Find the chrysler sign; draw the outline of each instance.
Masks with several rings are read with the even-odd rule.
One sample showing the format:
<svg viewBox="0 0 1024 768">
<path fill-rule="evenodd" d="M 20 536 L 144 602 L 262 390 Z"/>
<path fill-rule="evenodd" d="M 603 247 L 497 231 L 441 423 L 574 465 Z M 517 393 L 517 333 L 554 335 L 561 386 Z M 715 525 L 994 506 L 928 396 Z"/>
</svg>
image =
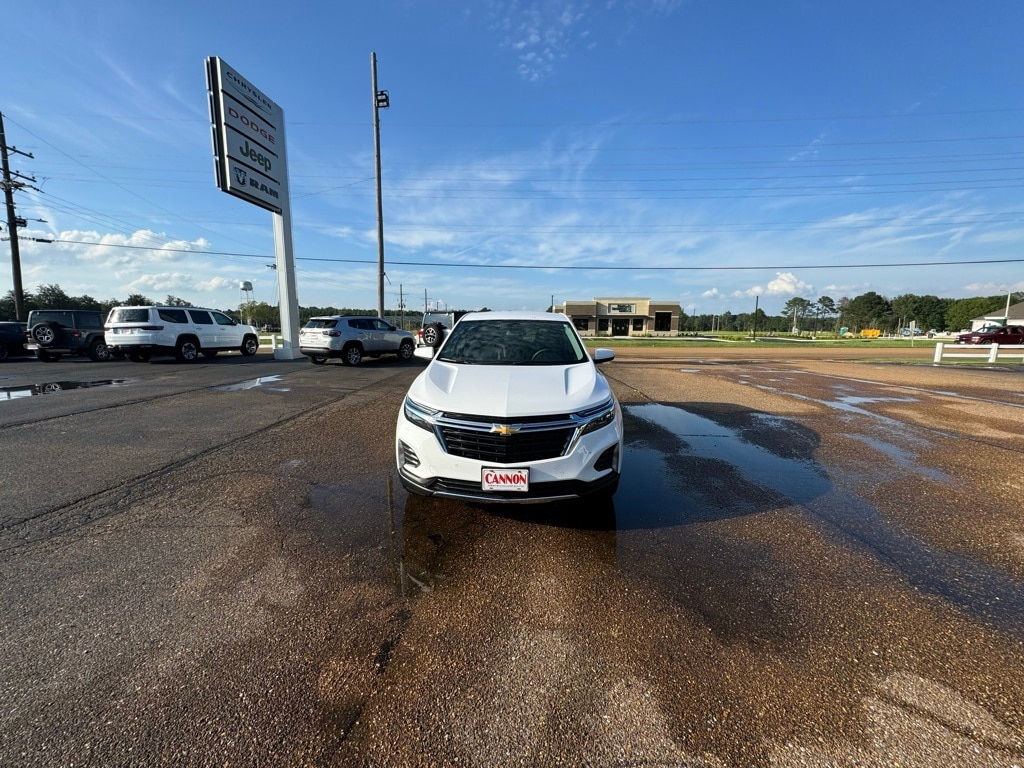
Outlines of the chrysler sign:
<svg viewBox="0 0 1024 768">
<path fill-rule="evenodd" d="M 287 204 L 287 180 L 284 141 L 284 110 L 218 57 L 209 57 L 206 62 L 217 186 L 222 190 L 277 213 Z"/>
</svg>

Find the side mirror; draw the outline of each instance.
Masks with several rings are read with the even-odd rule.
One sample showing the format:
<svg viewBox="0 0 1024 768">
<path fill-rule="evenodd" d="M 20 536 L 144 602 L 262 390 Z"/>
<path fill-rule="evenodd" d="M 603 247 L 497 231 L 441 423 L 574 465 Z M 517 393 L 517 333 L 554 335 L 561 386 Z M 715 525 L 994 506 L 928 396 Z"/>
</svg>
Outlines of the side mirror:
<svg viewBox="0 0 1024 768">
<path fill-rule="evenodd" d="M 414 356 L 426 360 L 431 360 L 434 355 L 434 348 L 429 346 L 424 347 L 417 347 L 414 351 Z"/>
<path fill-rule="evenodd" d="M 595 364 L 603 363 L 614 359 L 615 355 L 614 350 L 607 348 L 595 348 L 592 357 Z"/>
</svg>

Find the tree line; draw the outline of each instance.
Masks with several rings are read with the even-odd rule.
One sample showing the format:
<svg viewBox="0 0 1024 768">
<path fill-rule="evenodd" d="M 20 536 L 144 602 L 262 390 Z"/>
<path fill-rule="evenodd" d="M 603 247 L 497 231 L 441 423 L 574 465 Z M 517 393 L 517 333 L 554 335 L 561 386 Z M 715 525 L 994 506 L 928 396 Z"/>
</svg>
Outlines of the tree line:
<svg viewBox="0 0 1024 768">
<path fill-rule="evenodd" d="M 1004 295 L 961 299 L 943 298 L 932 295 L 902 294 L 891 299 L 870 291 L 852 298 L 844 297 L 837 300 L 825 295 L 814 301 L 795 296 L 786 302 L 780 315 L 770 316 L 759 309 L 756 314 L 723 312 L 719 314 L 683 315 L 680 321 L 680 331 L 716 331 L 750 332 L 754 327 L 759 332 L 777 333 L 806 332 L 823 332 L 838 333 L 844 328 L 854 333 L 864 329 L 877 329 L 886 334 L 897 334 L 912 323 L 921 330 L 954 331 L 970 328 L 972 319 L 983 316 L 1002 314 L 1008 298 Z M 1024 300 L 1024 293 L 1010 293 L 1010 304 Z"/>
<path fill-rule="evenodd" d="M 962 299 L 942 298 L 931 295 L 904 294 L 890 299 L 871 291 L 852 298 L 823 296 L 814 301 L 796 296 L 787 301 L 781 314 L 772 316 L 759 309 L 754 313 L 680 314 L 680 332 L 710 332 L 714 331 L 788 333 L 795 329 L 813 332 L 837 332 L 844 327 L 854 332 L 872 327 L 886 333 L 897 333 L 912 322 L 922 330 L 954 331 L 970 327 L 971 320 L 980 316 L 1001 314 L 1007 300 L 1006 296 L 977 297 Z M 106 312 L 114 306 L 196 306 L 184 299 L 169 294 L 162 302 L 134 292 L 123 300 L 112 299 L 98 300 L 88 295 L 70 296 L 57 284 L 49 284 L 24 294 L 25 312 L 37 309 L 79 309 Z M 260 327 L 276 328 L 280 324 L 279 307 L 263 302 L 241 303 L 238 308 L 221 310 L 234 317 Z M 300 323 L 320 315 L 376 315 L 376 309 L 308 306 L 299 308 Z M 15 304 L 13 290 L 0 299 L 0 318 L 15 319 Z M 417 325 L 421 313 L 389 310 L 385 312 L 394 323 L 404 314 L 409 326 Z M 1010 294 L 1010 303 L 1024 301 L 1024 292 Z"/>
</svg>

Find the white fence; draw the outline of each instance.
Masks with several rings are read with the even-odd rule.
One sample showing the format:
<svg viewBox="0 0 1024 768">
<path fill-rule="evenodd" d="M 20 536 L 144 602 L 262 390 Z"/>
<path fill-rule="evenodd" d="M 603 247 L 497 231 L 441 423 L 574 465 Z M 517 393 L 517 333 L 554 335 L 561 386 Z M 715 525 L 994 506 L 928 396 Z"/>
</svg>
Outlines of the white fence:
<svg viewBox="0 0 1024 768">
<path fill-rule="evenodd" d="M 994 363 L 1001 359 L 1018 359 L 1024 362 L 1024 345 L 1001 345 L 997 344 L 985 345 L 973 345 L 936 343 L 933 363 L 939 363 L 948 358 L 970 358 Z M 955 352 L 946 349 L 965 350 Z"/>
<path fill-rule="evenodd" d="M 272 349 L 276 349 L 283 346 L 283 336 L 279 334 L 272 335 L 262 335 L 259 337 L 260 347 L 269 347 Z"/>
</svg>

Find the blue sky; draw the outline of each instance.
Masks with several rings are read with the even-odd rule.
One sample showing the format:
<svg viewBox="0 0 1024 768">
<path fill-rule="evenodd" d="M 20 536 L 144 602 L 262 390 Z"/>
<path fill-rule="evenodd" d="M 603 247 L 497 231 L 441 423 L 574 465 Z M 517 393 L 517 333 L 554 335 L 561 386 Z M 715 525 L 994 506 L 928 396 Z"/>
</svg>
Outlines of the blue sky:
<svg viewBox="0 0 1024 768">
<path fill-rule="evenodd" d="M 21 242 L 24 287 L 58 283 L 70 294 L 106 299 L 138 292 L 160 301 L 169 293 L 205 306 L 237 307 L 241 280 L 252 281 L 256 301 L 278 301 L 271 215 L 215 187 L 204 69 L 206 56 L 220 56 L 284 108 L 299 304 L 375 308 L 377 260 L 370 54 L 378 55 L 378 87 L 389 91 L 392 106 L 381 114 L 387 306 L 397 306 L 400 289 L 409 305 L 545 309 L 551 301 L 609 296 L 679 300 L 688 313 L 751 312 L 756 295 L 765 311 L 776 314 L 788 299 L 912 293 L 964 297 L 1024 290 L 1024 4 L 1017 0 L 864 2 L 675 0 L 417 2 L 406 1 L 251 3 L 19 0 L 9 4 L 0 103 L 9 142 L 36 158 L 12 157 L 12 167 L 37 179 L 36 188 L 17 193 L 19 215 L 31 220 L 21 237 L 57 238 L 56 243 Z M 7 244 L 0 246 L 0 291 L 13 286 Z"/>
</svg>

